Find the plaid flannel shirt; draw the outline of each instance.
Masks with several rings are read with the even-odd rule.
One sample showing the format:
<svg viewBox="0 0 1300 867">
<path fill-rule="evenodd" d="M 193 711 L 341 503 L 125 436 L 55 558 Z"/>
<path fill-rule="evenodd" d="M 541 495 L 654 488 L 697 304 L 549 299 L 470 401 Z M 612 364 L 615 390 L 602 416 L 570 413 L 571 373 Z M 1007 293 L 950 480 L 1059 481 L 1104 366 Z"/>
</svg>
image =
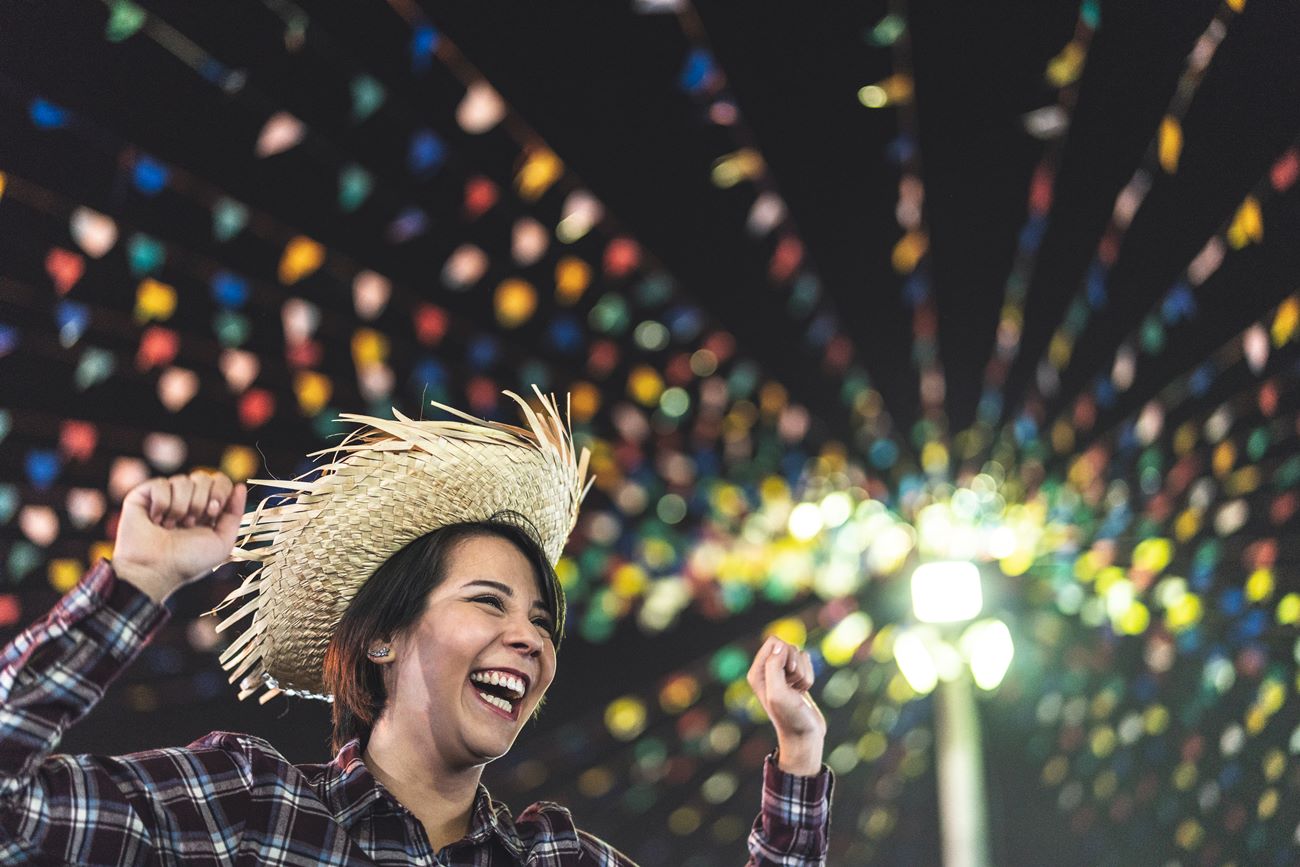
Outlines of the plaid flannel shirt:
<svg viewBox="0 0 1300 867">
<path fill-rule="evenodd" d="M 531 805 L 516 818 L 480 785 L 467 836 L 435 854 L 420 822 L 375 780 L 362 761 L 359 741 L 351 741 L 327 764 L 292 765 L 263 738 L 215 731 L 184 748 L 167 748 L 119 756 L 53 754 L 63 731 L 84 716 L 168 617 L 168 611 L 126 582 L 117 580 L 108 561 L 101 560 L 44 618 L 20 634 L 0 653 L 0 863 L 78 864 L 443 865 L 450 867 L 632 865 L 627 857 L 599 839 L 575 828 L 568 810 L 549 801 Z M 780 772 L 770 756 L 765 764 L 762 809 L 749 838 L 750 866 L 825 864 L 832 778 L 825 766 L 817 777 L 802 778 Z"/>
</svg>

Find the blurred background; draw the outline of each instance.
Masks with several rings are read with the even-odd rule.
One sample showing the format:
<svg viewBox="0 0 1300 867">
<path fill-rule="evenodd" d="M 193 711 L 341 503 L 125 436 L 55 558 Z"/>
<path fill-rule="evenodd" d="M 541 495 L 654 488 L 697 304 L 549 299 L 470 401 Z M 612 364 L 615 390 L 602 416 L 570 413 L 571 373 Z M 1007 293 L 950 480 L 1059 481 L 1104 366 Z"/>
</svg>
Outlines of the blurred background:
<svg viewBox="0 0 1300 867">
<path fill-rule="evenodd" d="M 203 465 L 239 478 L 289 478 L 312 470 L 304 455 L 338 441 L 340 411 L 436 418 L 430 399 L 513 422 L 501 389 L 565 391 L 598 480 L 561 566 L 572 624 L 547 710 L 484 779 L 514 810 L 550 798 L 646 866 L 740 863 L 772 734 L 743 678 L 754 649 L 773 631 L 813 653 L 836 781 L 831 864 L 938 865 L 955 805 L 987 833 L 985 864 L 1284 865 L 1300 861 L 1297 327 L 1300 322 L 1300 6 L 1271 0 L 778 3 L 656 0 L 587 4 L 117 0 L 9 0 L 0 19 L 0 640 L 37 618 L 110 548 L 121 498 L 139 480 Z M 299 699 L 237 704 L 215 658 L 227 642 L 206 612 L 240 580 L 230 571 L 176 596 L 172 621 L 63 749 L 114 753 L 187 742 L 215 728 L 265 735 L 295 762 L 327 760 L 328 706 Z"/>
</svg>

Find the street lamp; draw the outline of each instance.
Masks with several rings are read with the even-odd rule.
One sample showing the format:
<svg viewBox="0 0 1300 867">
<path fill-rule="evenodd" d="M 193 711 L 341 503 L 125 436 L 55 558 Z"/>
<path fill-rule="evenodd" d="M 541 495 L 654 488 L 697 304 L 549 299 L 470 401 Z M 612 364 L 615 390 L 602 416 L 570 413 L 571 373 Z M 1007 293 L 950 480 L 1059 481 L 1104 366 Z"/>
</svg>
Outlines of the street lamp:
<svg viewBox="0 0 1300 867">
<path fill-rule="evenodd" d="M 984 608 L 979 568 L 969 561 L 942 561 L 919 564 L 912 574 L 911 587 L 914 614 L 920 625 L 904 630 L 896 639 L 894 650 L 899 669 L 914 691 L 923 695 L 937 689 L 935 719 L 938 782 L 944 867 L 989 867 L 990 855 L 982 738 L 972 684 L 988 691 L 1000 685 L 1015 652 L 1009 628 L 997 619 L 976 620 Z"/>
</svg>

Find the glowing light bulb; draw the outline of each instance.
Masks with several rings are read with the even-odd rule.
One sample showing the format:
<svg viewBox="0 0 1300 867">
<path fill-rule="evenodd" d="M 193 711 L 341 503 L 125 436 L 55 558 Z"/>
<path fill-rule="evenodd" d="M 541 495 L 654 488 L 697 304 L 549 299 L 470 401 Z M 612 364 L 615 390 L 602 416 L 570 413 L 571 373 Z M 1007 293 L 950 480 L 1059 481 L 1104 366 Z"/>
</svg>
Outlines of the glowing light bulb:
<svg viewBox="0 0 1300 867">
<path fill-rule="evenodd" d="M 971 562 L 949 561 L 920 564 L 914 571 L 911 580 L 913 607 L 917 619 L 926 623 L 947 623 L 968 620 L 978 616 L 983 606 L 982 591 L 979 570 Z"/>
</svg>

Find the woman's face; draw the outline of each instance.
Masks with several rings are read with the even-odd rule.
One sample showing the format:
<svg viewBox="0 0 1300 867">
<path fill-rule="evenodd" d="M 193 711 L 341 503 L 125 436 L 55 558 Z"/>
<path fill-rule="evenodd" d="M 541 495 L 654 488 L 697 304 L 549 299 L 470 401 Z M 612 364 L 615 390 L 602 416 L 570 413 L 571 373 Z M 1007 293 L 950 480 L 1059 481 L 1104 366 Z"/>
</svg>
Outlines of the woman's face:
<svg viewBox="0 0 1300 867">
<path fill-rule="evenodd" d="M 480 765 L 505 754 L 551 684 L 556 668 L 556 652 L 550 635 L 552 623 L 541 594 L 533 565 L 513 543 L 493 535 L 464 538 L 449 553 L 445 579 L 428 595 L 424 612 L 408 631 L 394 640 L 394 659 L 385 669 L 389 699 L 384 712 L 400 730 L 421 741 L 431 733 L 433 748 L 450 768 Z"/>
</svg>

